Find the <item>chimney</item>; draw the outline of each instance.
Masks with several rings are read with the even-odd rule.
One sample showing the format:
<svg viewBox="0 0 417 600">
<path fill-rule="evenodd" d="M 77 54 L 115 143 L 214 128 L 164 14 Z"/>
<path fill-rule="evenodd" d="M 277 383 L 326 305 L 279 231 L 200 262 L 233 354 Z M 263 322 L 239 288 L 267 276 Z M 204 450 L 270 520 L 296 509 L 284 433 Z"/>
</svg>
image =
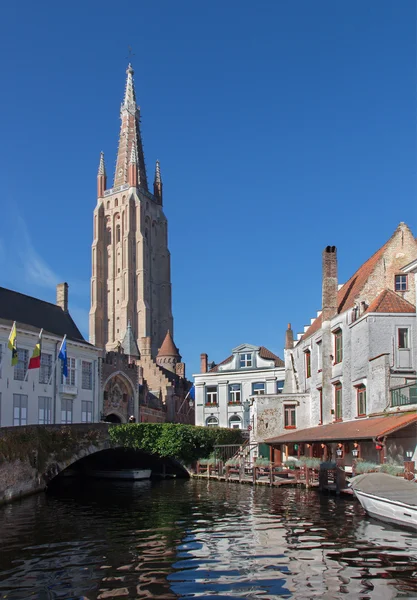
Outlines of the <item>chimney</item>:
<svg viewBox="0 0 417 600">
<path fill-rule="evenodd" d="M 57 285 L 57 290 L 56 303 L 66 314 L 68 311 L 68 283 L 64 282 Z"/>
<path fill-rule="evenodd" d="M 293 331 L 291 327 L 291 323 L 288 323 L 288 325 L 285 336 L 285 349 L 293 349 L 294 345 L 294 340 Z"/>
<path fill-rule="evenodd" d="M 208 369 L 208 356 L 206 353 L 202 353 L 200 356 L 200 361 L 201 367 L 200 369 L 201 373 L 207 373 Z"/>
<path fill-rule="evenodd" d="M 337 273 L 337 250 L 335 246 L 327 246 L 324 250 L 322 256 L 322 321 L 327 321 L 334 317 L 337 313 L 337 294 L 338 290 Z"/>
</svg>

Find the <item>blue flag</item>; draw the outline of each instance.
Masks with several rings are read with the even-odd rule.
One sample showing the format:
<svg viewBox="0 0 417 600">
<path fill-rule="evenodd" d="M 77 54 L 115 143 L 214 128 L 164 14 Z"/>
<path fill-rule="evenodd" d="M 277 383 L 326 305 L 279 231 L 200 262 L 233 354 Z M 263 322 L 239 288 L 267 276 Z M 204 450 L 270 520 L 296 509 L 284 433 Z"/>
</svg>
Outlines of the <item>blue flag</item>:
<svg viewBox="0 0 417 600">
<path fill-rule="evenodd" d="M 65 377 L 68 377 L 67 353 L 66 340 L 66 336 L 64 336 L 59 352 L 58 357 L 62 362 L 62 372 Z"/>
<path fill-rule="evenodd" d="M 189 397 L 193 400 L 195 401 L 195 388 L 194 383 L 193 385 L 189 391 Z"/>
</svg>

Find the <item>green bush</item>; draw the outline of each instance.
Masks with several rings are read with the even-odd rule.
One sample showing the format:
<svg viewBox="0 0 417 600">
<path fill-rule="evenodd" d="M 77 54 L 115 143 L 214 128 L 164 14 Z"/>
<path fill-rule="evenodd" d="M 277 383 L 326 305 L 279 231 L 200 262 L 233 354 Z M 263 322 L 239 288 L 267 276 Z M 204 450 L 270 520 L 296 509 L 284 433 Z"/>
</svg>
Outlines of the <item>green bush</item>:
<svg viewBox="0 0 417 600">
<path fill-rule="evenodd" d="M 260 457 L 255 460 L 255 466 L 258 467 L 269 467 L 270 463 L 269 459 Z"/>
<path fill-rule="evenodd" d="M 157 456 L 174 458 L 187 464 L 202 458 L 208 458 L 216 445 L 241 445 L 243 441 L 241 430 L 235 429 L 200 427 L 191 425 L 167 423 L 136 423 L 110 426 L 109 431 L 110 438 L 113 444 L 144 451 Z"/>
<path fill-rule="evenodd" d="M 369 472 L 374 472 L 379 470 L 379 465 L 375 463 L 364 461 L 358 461 L 356 464 L 355 469 L 355 473 L 357 474 L 361 474 Z"/>
<path fill-rule="evenodd" d="M 320 465 L 321 461 L 319 458 L 307 457 L 301 456 L 297 461 L 296 465 L 300 467 L 305 466 L 311 468 L 316 468 L 316 469 L 320 468 Z"/>
<path fill-rule="evenodd" d="M 225 466 L 230 467 L 239 467 L 240 465 L 240 459 L 238 458 L 231 458 L 226 461 Z"/>
<path fill-rule="evenodd" d="M 379 469 L 380 471 L 381 472 L 389 474 L 395 476 L 404 472 L 404 468 L 393 464 L 382 464 Z"/>
</svg>

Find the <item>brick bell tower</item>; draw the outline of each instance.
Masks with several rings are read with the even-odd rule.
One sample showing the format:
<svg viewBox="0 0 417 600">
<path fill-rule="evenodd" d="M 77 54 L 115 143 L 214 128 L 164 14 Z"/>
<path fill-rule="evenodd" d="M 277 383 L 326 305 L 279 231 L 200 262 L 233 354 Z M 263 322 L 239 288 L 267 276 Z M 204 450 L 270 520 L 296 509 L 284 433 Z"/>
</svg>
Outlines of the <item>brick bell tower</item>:
<svg viewBox="0 0 417 600">
<path fill-rule="evenodd" d="M 90 329 L 90 342 L 106 351 L 114 350 L 123 342 L 129 325 L 138 346 L 140 354 L 156 357 L 168 331 L 173 332 L 170 268 L 170 255 L 167 243 L 167 221 L 162 208 L 162 183 L 159 160 L 156 164 L 153 193 L 149 192 L 140 127 L 140 110 L 136 100 L 132 67 L 129 63 L 124 98 L 120 111 L 121 127 L 113 187 L 107 189 L 107 178 L 103 152 L 101 152 L 97 180 L 97 204 L 94 210 L 93 226 Z"/>
</svg>

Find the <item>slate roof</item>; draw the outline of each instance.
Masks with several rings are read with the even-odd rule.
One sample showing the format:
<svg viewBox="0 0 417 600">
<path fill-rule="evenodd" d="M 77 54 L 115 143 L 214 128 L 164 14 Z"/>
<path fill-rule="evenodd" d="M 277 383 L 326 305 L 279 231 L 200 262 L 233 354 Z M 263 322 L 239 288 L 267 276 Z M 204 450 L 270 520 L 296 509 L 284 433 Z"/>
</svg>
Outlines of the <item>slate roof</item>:
<svg viewBox="0 0 417 600">
<path fill-rule="evenodd" d="M 298 442 L 312 442 L 354 440 L 378 438 L 382 436 L 389 435 L 413 423 L 417 423 L 417 412 L 410 413 L 373 417 L 344 422 L 338 422 L 310 428 L 295 430 L 291 432 L 277 437 L 266 439 L 265 443 L 274 445 Z"/>
<path fill-rule="evenodd" d="M 371 303 L 365 312 L 368 313 L 415 313 L 416 309 L 414 305 L 403 298 L 392 290 L 388 289 L 384 289 Z"/>
<path fill-rule="evenodd" d="M 87 343 L 69 313 L 65 313 L 59 306 L 15 291 L 0 287 L 0 323 L 11 326 L 15 320 L 17 324 L 17 328 L 26 329 L 39 332 L 43 328 L 44 332 L 63 337 L 65 334 L 69 340 Z"/>
<path fill-rule="evenodd" d="M 276 367 L 284 367 L 285 365 L 284 361 L 265 347 L 261 345 L 259 352 L 260 357 L 269 360 L 274 360 Z M 209 370 L 209 372 L 218 372 L 218 366 L 226 364 L 232 360 L 233 354 Z"/>
</svg>

